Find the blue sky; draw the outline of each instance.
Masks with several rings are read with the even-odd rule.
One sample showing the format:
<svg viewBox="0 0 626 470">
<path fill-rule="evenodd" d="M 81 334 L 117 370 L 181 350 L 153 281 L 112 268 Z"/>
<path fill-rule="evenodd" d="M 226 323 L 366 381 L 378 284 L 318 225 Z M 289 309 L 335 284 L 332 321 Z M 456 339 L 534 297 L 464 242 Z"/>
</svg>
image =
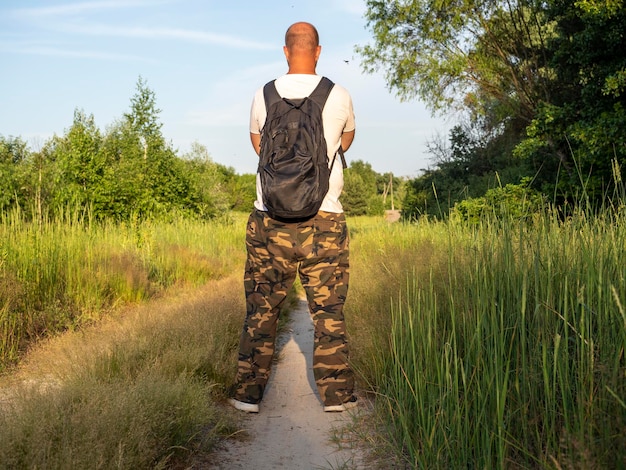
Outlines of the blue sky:
<svg viewBox="0 0 626 470">
<path fill-rule="evenodd" d="M 364 74 L 354 48 L 372 41 L 364 19 L 365 4 L 360 0 L 281 1 L 169 0 L 3 0 L 0 4 L 0 136 L 21 136 L 35 150 L 54 134 L 61 135 L 71 126 L 75 108 L 93 115 L 98 127 L 105 129 L 127 112 L 140 75 L 155 93 L 165 137 L 183 155 L 195 140 L 205 146 L 215 162 L 234 167 L 238 173 L 253 173 L 256 168 L 256 157 L 249 143 L 248 122 L 250 103 L 255 90 L 269 80 L 287 72 L 282 48 L 286 27 L 297 21 L 310 21 L 319 29 L 322 52 L 317 71 L 346 87 L 352 93 L 357 123 L 356 140 L 347 155 L 348 159 L 366 161 L 378 172 L 413 177 L 430 164 L 425 144 L 437 136 L 445 137 L 451 124 L 440 118 L 434 119 L 419 101 L 401 103 L 386 87 L 382 76 Z"/>
</svg>

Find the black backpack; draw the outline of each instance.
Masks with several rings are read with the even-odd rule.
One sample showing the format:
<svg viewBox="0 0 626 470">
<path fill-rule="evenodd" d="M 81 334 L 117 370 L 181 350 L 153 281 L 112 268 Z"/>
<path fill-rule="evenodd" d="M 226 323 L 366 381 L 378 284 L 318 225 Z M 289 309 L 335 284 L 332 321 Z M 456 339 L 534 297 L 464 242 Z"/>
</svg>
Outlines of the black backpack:
<svg viewBox="0 0 626 470">
<path fill-rule="evenodd" d="M 264 95 L 267 117 L 261 132 L 260 156 L 258 169 L 263 195 L 263 202 L 270 216 L 275 219 L 291 222 L 307 220 L 317 213 L 329 188 L 329 180 L 335 157 L 329 169 L 327 150 L 322 121 L 322 111 L 334 83 L 324 76 L 313 92 L 307 98 L 295 99 L 280 98 L 273 80 L 264 86 Z M 340 146 L 339 151 L 344 162 L 343 153 Z"/>
</svg>

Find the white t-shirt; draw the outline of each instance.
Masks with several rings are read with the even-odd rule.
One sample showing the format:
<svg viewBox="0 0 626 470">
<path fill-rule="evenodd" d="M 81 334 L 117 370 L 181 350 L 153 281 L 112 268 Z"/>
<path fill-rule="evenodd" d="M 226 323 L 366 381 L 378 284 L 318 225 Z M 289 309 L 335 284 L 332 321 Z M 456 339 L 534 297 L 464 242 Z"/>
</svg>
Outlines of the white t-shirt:
<svg viewBox="0 0 626 470">
<path fill-rule="evenodd" d="M 324 135 L 326 140 L 330 165 L 341 143 L 341 134 L 355 130 L 355 121 L 351 97 L 346 89 L 337 84 L 335 84 L 326 102 L 322 115 L 324 130 Z M 276 88 L 280 96 L 294 99 L 309 96 L 319 83 L 322 77 L 318 75 L 304 74 L 286 74 L 276 80 Z M 332 169 L 329 184 L 329 190 L 320 208 L 321 211 L 337 213 L 344 212 L 339 200 L 343 187 L 343 169 L 341 159 L 338 153 Z M 250 119 L 250 133 L 260 134 L 266 118 L 266 112 L 262 86 L 255 94 L 252 104 Z M 256 209 L 266 211 L 263 201 L 260 177 L 257 172 L 256 181 L 256 190 L 257 196 L 254 204 Z"/>
</svg>

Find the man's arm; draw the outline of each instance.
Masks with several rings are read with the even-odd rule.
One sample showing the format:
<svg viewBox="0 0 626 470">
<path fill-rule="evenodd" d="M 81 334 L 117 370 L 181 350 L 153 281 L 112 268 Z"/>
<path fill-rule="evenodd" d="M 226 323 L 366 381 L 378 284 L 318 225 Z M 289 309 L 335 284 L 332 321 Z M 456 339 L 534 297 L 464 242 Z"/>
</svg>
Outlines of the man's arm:
<svg viewBox="0 0 626 470">
<path fill-rule="evenodd" d="M 260 134 L 252 133 L 251 131 L 250 135 L 250 139 L 253 147 L 258 156 L 259 154 L 260 156 L 260 148 L 261 136 Z"/>
<path fill-rule="evenodd" d="M 355 135 L 355 130 L 353 130 L 348 132 L 344 132 L 341 137 L 341 146 L 343 151 L 345 152 L 348 150 L 352 143 L 354 139 Z"/>
</svg>

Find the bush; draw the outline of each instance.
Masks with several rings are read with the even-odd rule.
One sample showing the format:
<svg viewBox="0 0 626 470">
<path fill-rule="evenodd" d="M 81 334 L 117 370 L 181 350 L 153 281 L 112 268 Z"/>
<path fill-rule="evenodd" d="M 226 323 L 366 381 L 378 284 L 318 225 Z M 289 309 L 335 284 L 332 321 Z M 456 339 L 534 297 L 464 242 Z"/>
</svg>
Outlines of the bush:
<svg viewBox="0 0 626 470">
<path fill-rule="evenodd" d="M 521 219 L 539 211 L 545 205 L 545 197 L 540 193 L 530 187 L 530 178 L 523 178 L 520 184 L 508 184 L 504 187 L 494 188 L 487 191 L 484 196 L 466 199 L 455 204 L 453 208 L 452 215 L 459 218 L 464 221 L 469 222 L 476 223 L 486 216 L 492 215 L 498 218 L 506 216 L 516 219 Z"/>
</svg>

